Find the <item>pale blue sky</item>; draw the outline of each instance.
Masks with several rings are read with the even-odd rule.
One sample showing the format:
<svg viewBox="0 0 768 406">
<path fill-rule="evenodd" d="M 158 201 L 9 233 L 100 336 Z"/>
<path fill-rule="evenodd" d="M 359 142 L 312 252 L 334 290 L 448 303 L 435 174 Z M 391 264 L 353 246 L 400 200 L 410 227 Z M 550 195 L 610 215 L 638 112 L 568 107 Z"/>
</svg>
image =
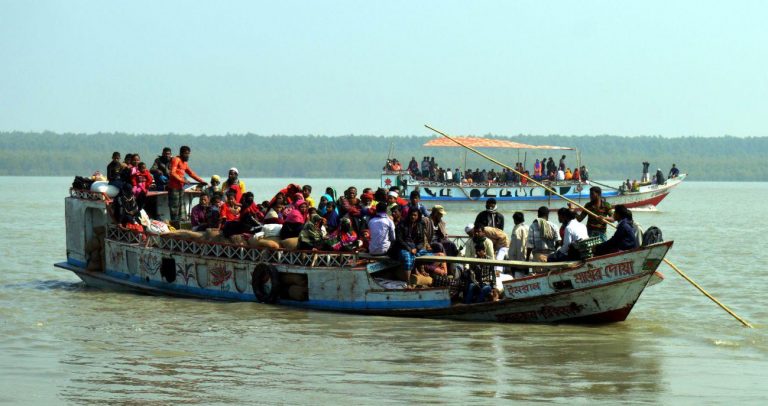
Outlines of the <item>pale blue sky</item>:
<svg viewBox="0 0 768 406">
<path fill-rule="evenodd" d="M 364 134 L 389 135 L 430 134 L 422 125 L 427 123 L 453 134 L 594 134 L 685 136 L 768 136 L 768 1 L 569 1 L 267 1 L 0 1 L 0 131 L 110 132 L 219 134 L 252 132 L 259 134 Z"/>
</svg>

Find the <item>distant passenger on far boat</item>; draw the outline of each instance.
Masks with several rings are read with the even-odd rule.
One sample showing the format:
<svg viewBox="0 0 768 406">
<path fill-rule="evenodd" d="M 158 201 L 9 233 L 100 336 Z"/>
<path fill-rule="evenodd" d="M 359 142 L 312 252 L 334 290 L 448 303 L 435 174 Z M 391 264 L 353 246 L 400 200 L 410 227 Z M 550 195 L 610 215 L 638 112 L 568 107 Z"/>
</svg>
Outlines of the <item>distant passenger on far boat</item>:
<svg viewBox="0 0 768 406">
<path fill-rule="evenodd" d="M 663 185 L 666 181 L 664 176 L 660 168 L 657 168 L 657 171 L 655 176 L 656 180 L 656 183 L 659 185 Z"/>
<path fill-rule="evenodd" d="M 607 240 L 606 232 L 607 226 L 606 222 L 612 222 L 611 213 L 613 209 L 610 203 L 606 202 L 602 197 L 601 187 L 595 186 L 590 187 L 590 201 L 583 207 L 598 216 L 589 215 L 586 211 L 582 211 L 577 218 L 579 222 L 588 217 L 586 228 L 588 232 L 589 237 L 600 237 L 603 242 Z"/>
<path fill-rule="evenodd" d="M 573 174 L 572 175 L 572 179 L 575 181 L 580 181 L 581 179 L 581 174 L 579 168 L 574 168 Z"/>
<path fill-rule="evenodd" d="M 565 179 L 565 174 L 563 170 L 562 169 L 558 169 L 556 172 L 555 180 L 558 181 L 564 181 Z"/>
<path fill-rule="evenodd" d="M 679 170 L 674 163 L 673 163 L 668 175 L 668 178 L 671 179 L 677 178 L 679 175 Z"/>
<path fill-rule="evenodd" d="M 458 167 L 454 169 L 453 176 L 453 181 L 457 183 L 461 182 L 462 178 L 462 173 Z"/>
<path fill-rule="evenodd" d="M 565 226 L 565 232 L 563 238 L 563 243 L 560 248 L 548 257 L 548 262 L 556 262 L 570 260 L 575 260 L 580 259 L 577 250 L 571 249 L 571 245 L 581 240 L 589 238 L 586 226 L 578 221 L 574 212 L 566 208 L 561 208 L 558 212 L 559 221 Z"/>
<path fill-rule="evenodd" d="M 168 201 L 171 221 L 175 228 L 181 218 L 181 210 L 184 187 L 188 182 L 185 175 L 188 175 L 205 186 L 209 185 L 193 171 L 189 168 L 188 163 L 191 153 L 191 149 L 187 146 L 180 147 L 180 154 L 171 160 L 169 172 L 169 181 L 167 186 L 168 194 Z"/>
<path fill-rule="evenodd" d="M 587 169 L 585 166 L 581 166 L 580 169 L 580 179 L 585 182 L 589 180 L 589 174 Z"/>
<path fill-rule="evenodd" d="M 414 156 L 411 160 L 409 163 L 408 170 L 412 176 L 417 177 L 419 174 L 419 165 Z"/>
<path fill-rule="evenodd" d="M 603 255 L 633 249 L 639 246 L 636 235 L 636 230 L 633 223 L 631 212 L 623 205 L 617 205 L 614 209 L 613 218 L 618 222 L 616 230 L 612 237 L 609 240 L 598 245 L 594 249 L 595 255 Z"/>
<path fill-rule="evenodd" d="M 495 198 L 489 198 L 486 202 L 486 210 L 479 213 L 476 217 L 474 224 L 479 225 L 483 227 L 488 226 L 504 230 L 504 216 L 500 213 L 496 211 L 497 202 Z"/>
<path fill-rule="evenodd" d="M 509 254 L 508 255 L 510 260 L 522 261 L 526 261 L 526 254 L 529 230 L 528 227 L 524 222 L 524 214 L 518 211 L 513 214 L 514 227 L 511 233 Z"/>
<path fill-rule="evenodd" d="M 387 204 L 384 202 L 379 202 L 376 206 L 376 215 L 368 221 L 368 226 L 370 233 L 369 253 L 373 255 L 387 255 L 396 239 L 395 226 L 394 222 L 387 214 Z"/>
<path fill-rule="evenodd" d="M 650 182 L 649 171 L 649 162 L 643 160 L 642 164 L 643 168 L 642 170 L 642 174 L 641 183 L 646 183 Z"/>
<path fill-rule="evenodd" d="M 558 169 L 562 171 L 565 171 L 566 167 L 565 159 L 566 161 L 566 155 L 562 155 L 561 160 L 560 158 Z"/>
<path fill-rule="evenodd" d="M 557 242 L 561 240 L 555 225 L 548 221 L 549 213 L 549 209 L 545 206 L 541 206 L 538 210 L 538 218 L 534 220 L 529 228 L 526 249 L 526 260 L 532 260 L 535 262 L 547 262 L 547 257 L 555 251 Z"/>
</svg>

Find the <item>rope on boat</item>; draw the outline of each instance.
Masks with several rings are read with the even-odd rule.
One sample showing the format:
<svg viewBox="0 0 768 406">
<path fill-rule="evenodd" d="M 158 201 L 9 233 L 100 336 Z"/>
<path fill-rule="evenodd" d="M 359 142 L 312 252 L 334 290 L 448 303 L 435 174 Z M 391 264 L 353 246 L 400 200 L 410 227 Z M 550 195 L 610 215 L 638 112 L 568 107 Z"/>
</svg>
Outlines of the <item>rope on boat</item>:
<svg viewBox="0 0 768 406">
<path fill-rule="evenodd" d="M 509 166 L 508 166 L 470 146 L 466 145 L 445 133 L 425 124 L 425 127 L 447 138 L 460 146 L 465 148 L 494 163 L 508 169 L 531 182 L 560 197 L 564 200 L 578 207 L 588 214 L 598 218 L 609 226 L 615 228 L 615 225 L 587 209 L 580 204 L 560 194 L 555 190 Z M 682 271 L 668 260 L 664 257 L 663 261 L 688 282 L 708 298 L 737 320 L 744 326 L 750 328 L 754 328 L 751 324 L 736 314 L 726 306 L 710 294 L 702 287 L 695 282 Z"/>
<path fill-rule="evenodd" d="M 620 189 L 614 187 L 598 182 L 591 180 L 587 181 L 590 183 L 591 183 L 611 189 L 618 191 L 620 191 Z"/>
</svg>

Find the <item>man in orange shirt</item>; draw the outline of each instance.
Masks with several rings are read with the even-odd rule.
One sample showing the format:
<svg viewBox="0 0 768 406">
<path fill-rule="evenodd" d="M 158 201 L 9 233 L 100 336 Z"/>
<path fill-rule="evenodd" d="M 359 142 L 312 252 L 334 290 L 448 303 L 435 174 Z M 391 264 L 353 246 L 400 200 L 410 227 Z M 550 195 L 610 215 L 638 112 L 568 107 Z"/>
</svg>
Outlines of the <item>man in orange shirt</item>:
<svg viewBox="0 0 768 406">
<path fill-rule="evenodd" d="M 184 186 L 188 183 L 185 175 L 188 175 L 205 186 L 209 185 L 193 171 L 188 167 L 188 161 L 192 150 L 187 146 L 181 146 L 179 156 L 173 157 L 170 163 L 168 185 L 167 183 L 168 198 L 171 222 L 174 227 L 178 228 L 181 215 L 182 199 L 184 191 Z"/>
</svg>

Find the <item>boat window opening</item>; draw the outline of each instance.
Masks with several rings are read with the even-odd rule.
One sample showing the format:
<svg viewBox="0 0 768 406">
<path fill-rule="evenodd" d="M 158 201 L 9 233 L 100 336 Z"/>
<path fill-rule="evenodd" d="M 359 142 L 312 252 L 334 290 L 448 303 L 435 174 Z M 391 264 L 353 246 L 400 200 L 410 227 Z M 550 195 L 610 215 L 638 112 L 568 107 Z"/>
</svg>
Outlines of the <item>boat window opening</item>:
<svg viewBox="0 0 768 406">
<path fill-rule="evenodd" d="M 161 267 L 161 274 L 164 279 L 169 283 L 173 283 L 176 278 L 176 266 L 174 258 L 162 258 Z"/>
<path fill-rule="evenodd" d="M 564 280 L 560 281 L 556 281 L 552 283 L 553 288 L 557 291 L 572 289 L 573 289 L 573 285 L 571 281 L 572 280 Z"/>
<path fill-rule="evenodd" d="M 125 255 L 126 259 L 127 269 L 130 274 L 135 275 L 140 275 L 140 272 L 138 264 L 138 256 L 136 252 L 129 250 L 127 250 Z"/>
</svg>

